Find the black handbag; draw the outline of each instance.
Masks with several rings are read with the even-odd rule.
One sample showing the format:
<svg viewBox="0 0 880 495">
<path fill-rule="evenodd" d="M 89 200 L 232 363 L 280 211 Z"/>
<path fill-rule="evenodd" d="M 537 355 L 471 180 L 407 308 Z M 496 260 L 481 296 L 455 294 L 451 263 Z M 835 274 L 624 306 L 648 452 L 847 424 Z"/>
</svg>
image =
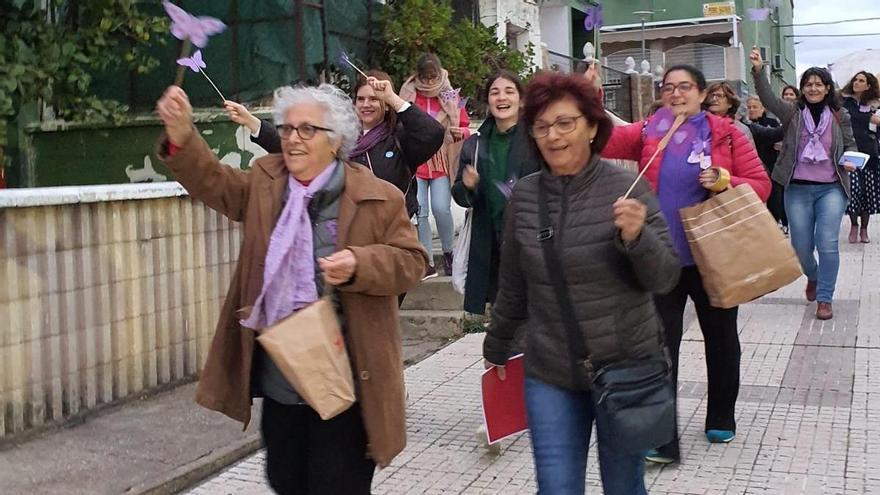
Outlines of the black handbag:
<svg viewBox="0 0 880 495">
<path fill-rule="evenodd" d="M 542 247 L 546 266 L 559 304 L 568 340 L 574 384 L 587 384 L 596 413 L 600 427 L 609 432 L 615 443 L 615 450 L 627 453 L 641 453 L 668 443 L 674 438 L 676 423 L 675 390 L 672 379 L 670 361 L 665 346 L 663 356 L 645 359 L 626 359 L 595 370 L 581 333 L 567 289 L 561 262 L 554 246 L 555 234 L 549 218 L 543 181 L 540 182 L 538 196 L 538 211 L 540 227 L 537 238 Z M 659 331 L 658 339 L 663 344 L 663 334 Z"/>
</svg>

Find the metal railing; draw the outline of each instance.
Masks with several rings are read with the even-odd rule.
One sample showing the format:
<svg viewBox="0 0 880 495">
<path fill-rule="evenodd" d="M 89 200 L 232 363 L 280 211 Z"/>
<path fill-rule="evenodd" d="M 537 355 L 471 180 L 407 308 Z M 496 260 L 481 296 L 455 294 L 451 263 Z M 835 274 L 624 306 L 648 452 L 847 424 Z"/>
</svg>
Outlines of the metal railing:
<svg viewBox="0 0 880 495">
<path fill-rule="evenodd" d="M 631 99 L 631 84 L 629 76 L 623 72 L 603 65 L 601 68 L 602 84 L 604 95 L 604 107 L 624 120 L 631 122 L 633 114 Z M 565 73 L 582 72 L 586 66 L 582 59 L 548 50 L 548 65 L 551 70 Z"/>
</svg>

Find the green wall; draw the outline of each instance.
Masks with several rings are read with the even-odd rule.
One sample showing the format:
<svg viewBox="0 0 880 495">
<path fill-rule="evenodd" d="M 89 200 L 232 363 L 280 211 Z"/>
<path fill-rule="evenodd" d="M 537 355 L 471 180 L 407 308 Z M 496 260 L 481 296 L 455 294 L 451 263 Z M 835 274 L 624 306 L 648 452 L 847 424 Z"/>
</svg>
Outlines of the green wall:
<svg viewBox="0 0 880 495">
<path fill-rule="evenodd" d="M 139 119 L 119 126 L 103 125 L 71 125 L 57 130 L 35 127 L 25 129 L 21 150 L 24 165 L 9 187 L 35 187 L 170 181 L 174 179 L 155 154 L 155 147 L 162 130 L 162 124 L 154 119 Z M 246 170 L 255 158 L 266 153 L 249 140 L 249 131 L 229 121 L 224 114 L 201 114 L 196 117 L 198 130 L 225 164 Z"/>
</svg>

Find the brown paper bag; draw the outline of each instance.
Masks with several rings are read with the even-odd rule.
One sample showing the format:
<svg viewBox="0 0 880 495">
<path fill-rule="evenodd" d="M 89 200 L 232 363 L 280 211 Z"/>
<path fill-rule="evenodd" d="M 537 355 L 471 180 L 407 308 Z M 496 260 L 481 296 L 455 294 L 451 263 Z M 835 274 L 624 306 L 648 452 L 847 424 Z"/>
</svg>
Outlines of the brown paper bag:
<svg viewBox="0 0 880 495">
<path fill-rule="evenodd" d="M 745 184 L 724 191 L 697 205 L 680 209 L 680 213 L 686 236 L 711 304 L 720 308 L 731 308 L 776 290 L 792 282 L 802 275 L 800 264 L 790 242 L 782 233 L 764 204 L 749 185 Z"/>
<path fill-rule="evenodd" d="M 325 420 L 329 419 L 348 409 L 355 401 L 355 395 L 352 371 L 338 319 L 330 297 L 323 297 L 314 303 L 296 312 L 260 333 L 257 338 L 277 367 L 302 398 Z"/>
</svg>

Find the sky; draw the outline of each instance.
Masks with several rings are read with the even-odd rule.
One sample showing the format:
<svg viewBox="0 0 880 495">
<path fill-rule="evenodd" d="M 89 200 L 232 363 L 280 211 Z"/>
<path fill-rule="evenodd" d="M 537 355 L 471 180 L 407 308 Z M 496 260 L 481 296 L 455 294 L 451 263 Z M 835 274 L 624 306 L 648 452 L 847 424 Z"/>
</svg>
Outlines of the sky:
<svg viewBox="0 0 880 495">
<path fill-rule="evenodd" d="M 823 67 L 848 54 L 868 48 L 876 49 L 880 60 L 880 34 L 872 36 L 853 37 L 795 38 L 796 59 L 798 75 L 809 66 L 819 66 Z M 794 24 L 822 22 L 870 17 L 880 17 L 880 0 L 794 0 Z M 816 34 L 880 33 L 880 20 L 852 22 L 835 25 L 813 26 L 795 26 L 795 35 Z M 836 79 L 841 76 L 835 73 Z M 879 59 L 876 66 L 880 66 Z"/>
</svg>

